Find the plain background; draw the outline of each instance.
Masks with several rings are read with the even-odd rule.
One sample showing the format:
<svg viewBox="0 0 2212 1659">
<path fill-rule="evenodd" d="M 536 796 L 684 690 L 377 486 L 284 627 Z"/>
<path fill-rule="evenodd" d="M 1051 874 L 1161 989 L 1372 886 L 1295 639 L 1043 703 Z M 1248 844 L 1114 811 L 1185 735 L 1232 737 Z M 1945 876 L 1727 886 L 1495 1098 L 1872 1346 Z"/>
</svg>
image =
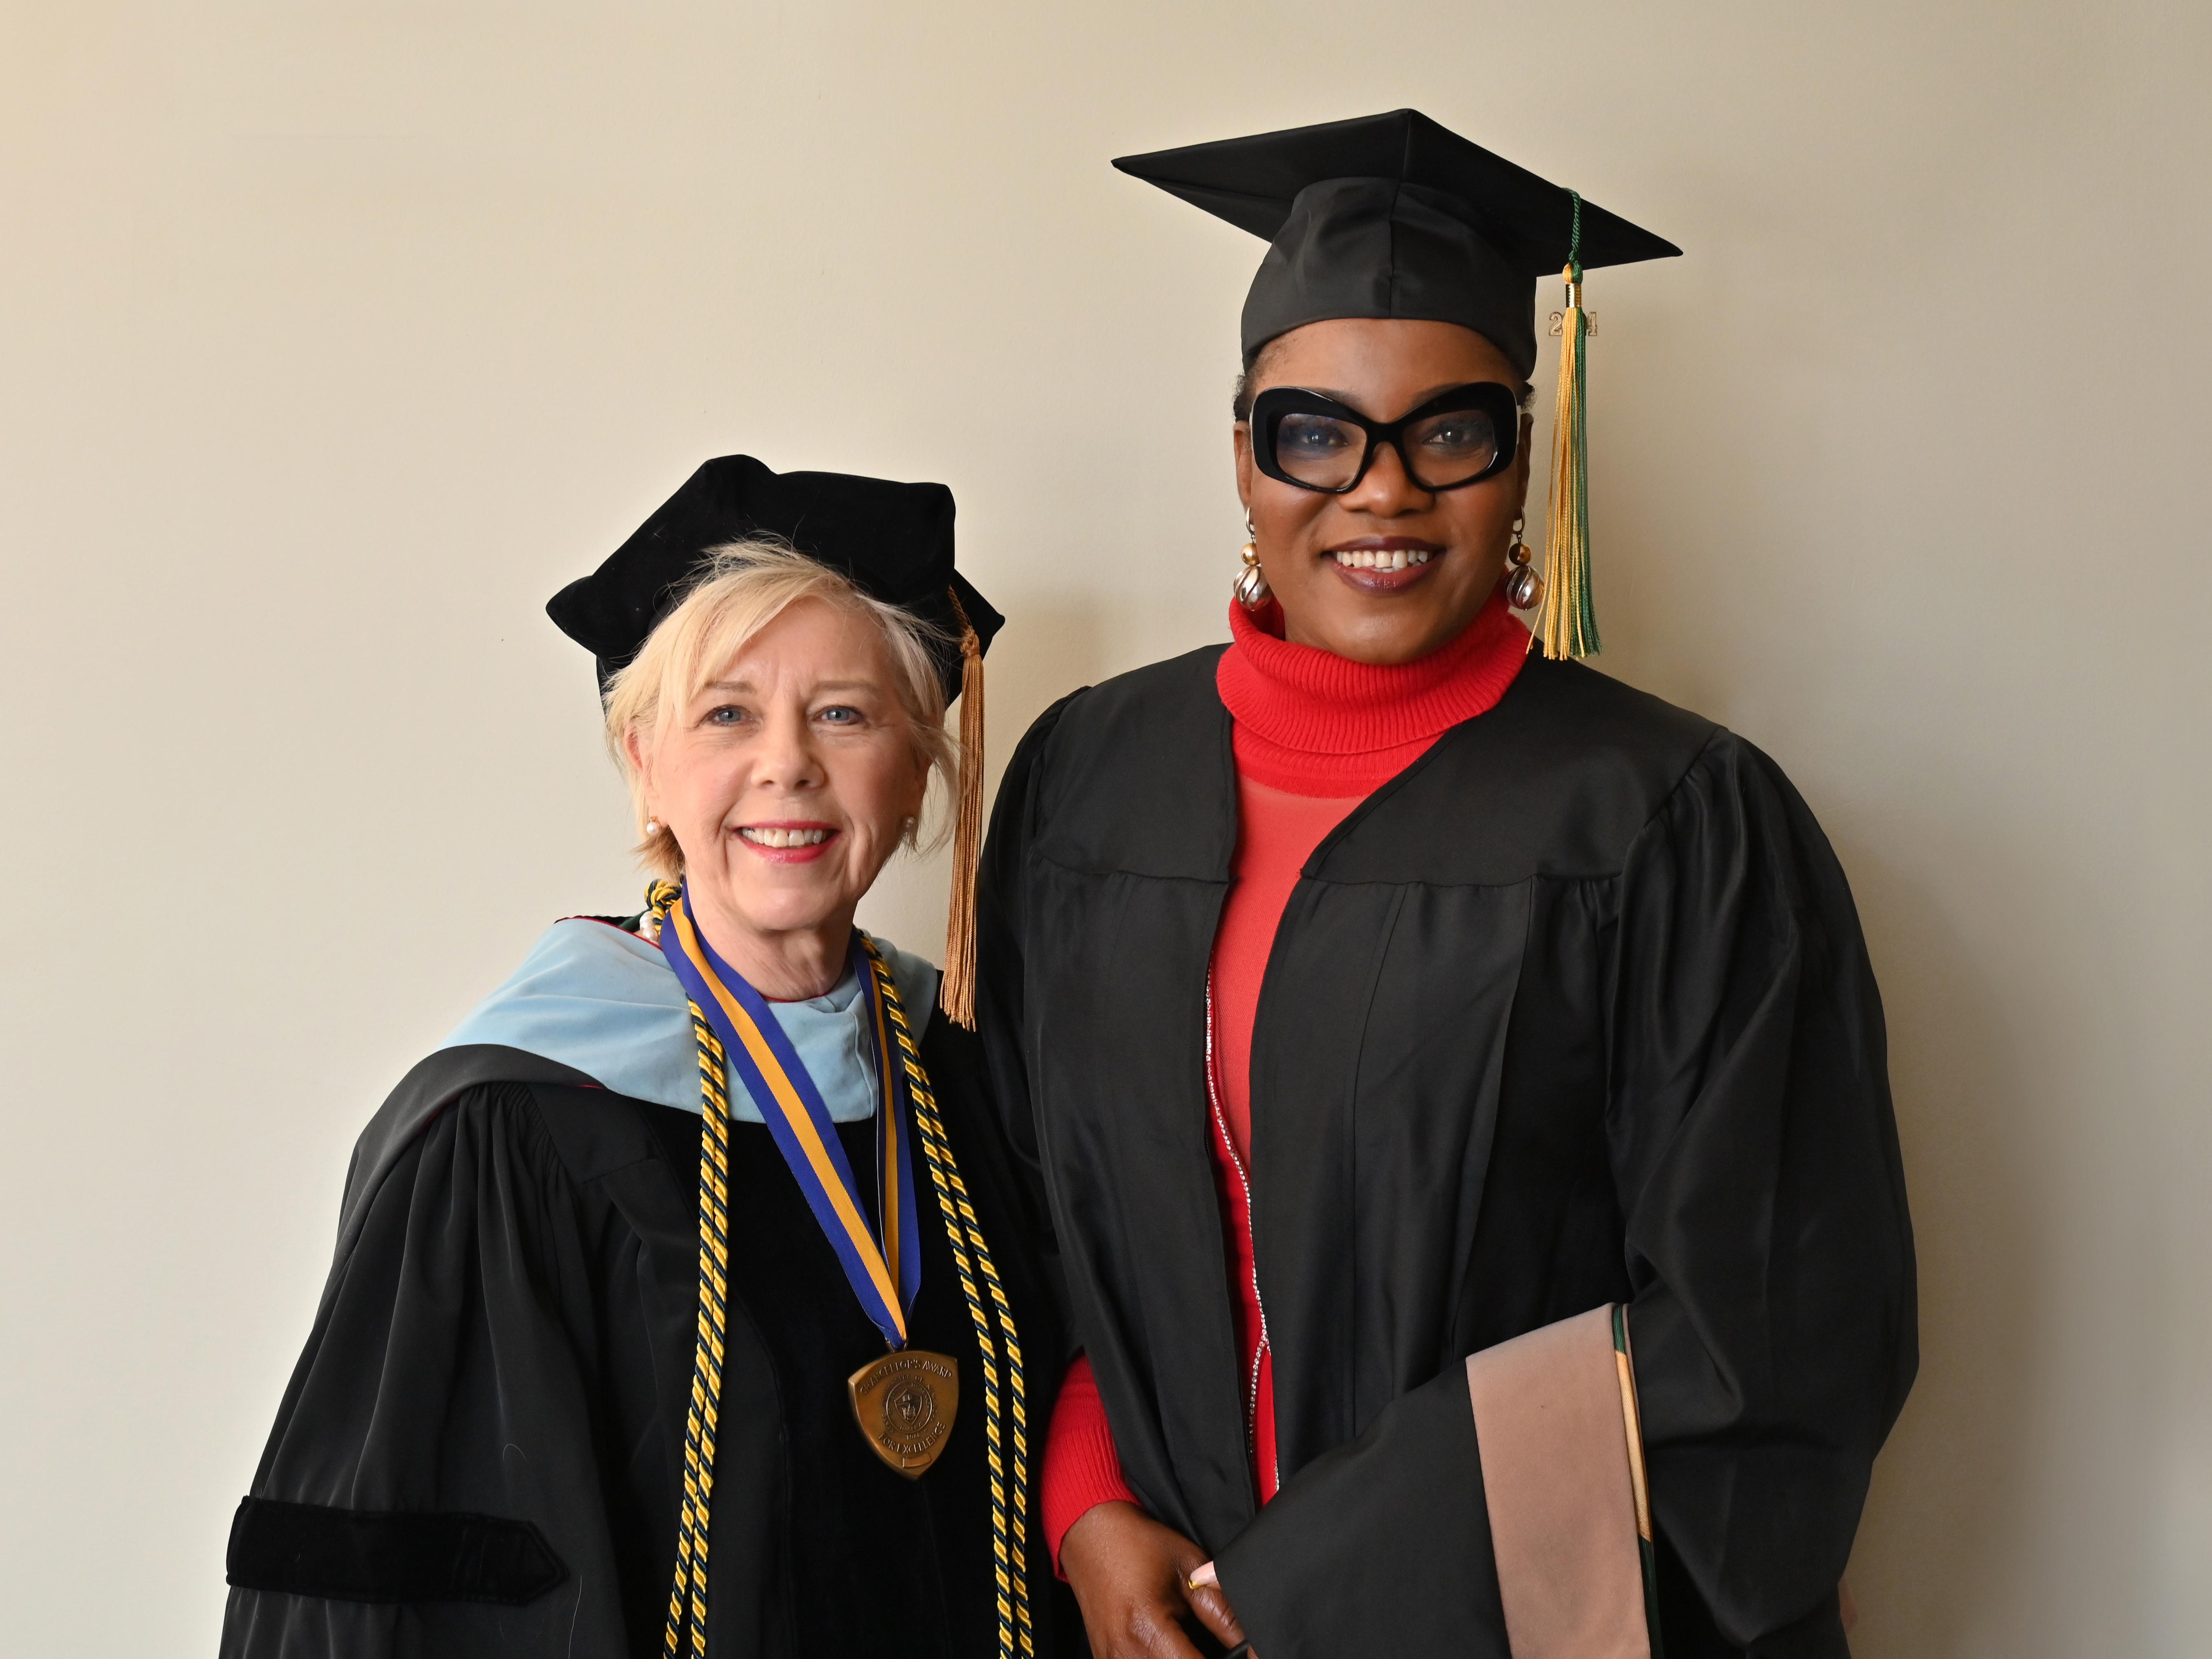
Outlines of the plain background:
<svg viewBox="0 0 2212 1659">
<path fill-rule="evenodd" d="M 1724 720 L 1778 756 L 1826 823 L 1855 885 L 1885 994 L 1922 1267 L 1923 1370 L 1878 1471 L 1854 1568 L 1863 1656 L 2201 1655 L 2212 1629 L 2212 1134 L 2208 1134 L 2207 378 L 2210 26 L 2201 5 L 1836 3 L 961 4 L 71 3 L 0 9 L 0 649 L 15 699 L 5 728 L 4 1154 L 0 1175 L 0 1650 L 19 1655 L 207 1653 L 219 1628 L 223 1542 L 317 1297 L 349 1142 L 383 1093 L 560 915 L 634 907 L 623 799 L 599 745 L 590 668 L 540 611 L 711 453 L 948 482 L 960 499 L 963 563 L 1013 620 L 990 664 L 993 762 L 1067 687 L 1221 637 L 1241 530 L 1226 463 L 1236 315 L 1261 244 L 1108 168 L 1111 155 L 1410 105 L 1680 241 L 1688 258 L 1593 276 L 1593 513 L 1607 672 Z M 935 951 L 942 862 L 896 870 L 866 914 L 896 939 Z"/>
</svg>

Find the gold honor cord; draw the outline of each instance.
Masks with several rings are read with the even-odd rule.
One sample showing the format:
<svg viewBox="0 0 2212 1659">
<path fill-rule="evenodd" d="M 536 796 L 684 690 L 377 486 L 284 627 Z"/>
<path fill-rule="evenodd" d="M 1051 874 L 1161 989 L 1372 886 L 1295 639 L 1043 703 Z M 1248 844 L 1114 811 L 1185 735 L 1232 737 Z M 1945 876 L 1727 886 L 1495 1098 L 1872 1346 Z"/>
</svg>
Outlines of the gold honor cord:
<svg viewBox="0 0 2212 1659">
<path fill-rule="evenodd" d="M 699 1296 L 694 1370 L 687 1409 L 684 1454 L 684 1486 L 678 1522 L 676 1560 L 664 1644 L 664 1659 L 680 1659 L 687 1646 L 696 1659 L 706 1656 L 708 1546 L 724 1344 L 728 1251 L 727 1189 L 729 1135 L 726 1055 L 703 1012 L 696 1002 L 690 1005 L 701 1080 L 702 1126 L 699 1170 Z M 663 927 L 681 890 L 673 884 L 658 880 L 648 887 L 647 918 Z"/>
<path fill-rule="evenodd" d="M 1028 1452 L 1023 1358 L 1010 1306 L 939 1116 L 933 1091 L 890 973 L 873 942 L 864 938 L 870 963 L 904 1070 L 916 1126 L 977 1340 L 983 1375 L 987 1459 L 991 1501 L 999 1659 L 1033 1655 L 1035 1650 L 1025 1556 L 1028 1500 Z M 992 1319 L 1003 1340 L 1007 1384 L 1004 1419 Z M 978 1278 L 988 1289 L 992 1318 L 987 1319 Z M 1012 1438 L 1012 1480 L 1006 1471 L 1006 1440 Z"/>
<path fill-rule="evenodd" d="M 870 941 L 869 960 L 906 1075 L 918 1131 L 979 1345 L 985 1385 L 985 1421 L 991 1493 L 999 1659 L 1033 1656 L 1034 1641 L 1025 1565 L 1028 1460 L 1023 1364 L 1015 1322 L 937 1113 L 934 1099 L 889 970 Z M 700 1164 L 699 1305 L 695 1364 L 685 1427 L 684 1492 L 678 1518 L 676 1561 L 664 1644 L 665 1659 L 705 1659 L 707 1650 L 708 1549 L 727 1294 L 729 1119 L 725 1052 L 704 1013 L 695 1003 L 690 1009 L 700 1068 L 703 1124 Z M 978 1287 L 978 1276 L 988 1286 L 1006 1357 L 1013 1453 L 1011 1503 L 1004 1468 L 997 1342 Z M 655 882 L 647 890 L 647 915 L 664 922 L 680 891 L 672 883 Z"/>
</svg>

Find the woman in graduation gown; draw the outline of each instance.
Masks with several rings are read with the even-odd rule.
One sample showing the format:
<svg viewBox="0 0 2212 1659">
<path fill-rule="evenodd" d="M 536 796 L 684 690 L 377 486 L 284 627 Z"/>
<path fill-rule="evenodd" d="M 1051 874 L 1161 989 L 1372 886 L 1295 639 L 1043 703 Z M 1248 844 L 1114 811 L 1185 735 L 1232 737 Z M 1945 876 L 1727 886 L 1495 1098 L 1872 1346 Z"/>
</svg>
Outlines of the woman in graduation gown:
<svg viewBox="0 0 2212 1659">
<path fill-rule="evenodd" d="M 953 764 L 946 700 L 978 692 L 981 653 L 1000 620 L 951 567 L 951 498 L 941 487 L 769 470 L 739 456 L 709 462 L 605 564 L 552 601 L 554 619 L 598 655 L 611 741 L 630 782 L 654 884 L 641 915 L 557 923 L 512 978 L 404 1080 L 362 1136 L 348 1179 L 337 1255 L 313 1330 L 229 1544 L 226 1656 L 1024 1656 L 1054 1652 L 1050 1598 L 1033 1587 L 1030 1417 L 1051 1398 L 1063 1345 L 1030 1265 L 1030 1224 L 987 1108 L 977 1040 L 941 1012 L 932 965 L 854 928 L 854 906 L 921 816 L 927 776 Z M 966 817 L 975 818 L 974 745 L 959 757 Z"/>
<path fill-rule="evenodd" d="M 1271 240 L 1244 311 L 1234 458 L 1253 535 L 1229 615 L 1233 640 L 1070 695 L 1036 721 L 1002 781 L 981 878 L 980 1005 L 1000 1106 L 1049 1206 L 1079 1345 L 1049 1433 L 1045 1528 L 1101 1656 L 1182 1656 L 1245 1640 L 1261 1659 L 1396 1659 L 1404 1655 L 1843 1655 L 1839 1588 L 1870 1472 L 1917 1364 L 1912 1252 L 1877 994 L 1845 879 L 1817 823 L 1774 762 L 1735 734 L 1571 661 L 1596 643 L 1578 528 L 1579 372 L 1563 385 L 1548 597 L 1522 544 L 1536 277 L 1566 270 L 1569 362 L 1583 347 L 1580 272 L 1678 250 L 1406 110 L 1393 114 L 1124 160 L 1117 165 Z"/>
</svg>

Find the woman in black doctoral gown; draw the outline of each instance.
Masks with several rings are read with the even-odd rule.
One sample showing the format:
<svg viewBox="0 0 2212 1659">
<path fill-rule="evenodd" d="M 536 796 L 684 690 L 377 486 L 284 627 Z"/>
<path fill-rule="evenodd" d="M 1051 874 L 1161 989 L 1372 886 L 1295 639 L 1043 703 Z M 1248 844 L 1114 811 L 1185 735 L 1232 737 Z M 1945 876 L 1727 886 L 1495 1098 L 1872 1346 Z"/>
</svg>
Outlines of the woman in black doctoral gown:
<svg viewBox="0 0 2212 1659">
<path fill-rule="evenodd" d="M 1118 166 L 1271 240 L 1245 309 L 1235 457 L 1254 536 L 1231 615 L 1235 640 L 1070 695 L 1035 723 L 1002 781 L 983 866 L 980 1007 L 1000 1107 L 1048 1204 L 1084 1360 L 1061 1396 L 1046 1471 L 1048 1530 L 1102 1656 L 1174 1656 L 1247 1639 L 1261 1659 L 1556 1653 L 1842 1656 L 1838 1589 L 1870 1474 L 1917 1364 L 1912 1254 L 1877 994 L 1844 877 L 1812 815 L 1774 763 L 1738 736 L 1565 659 L 1594 641 L 1584 577 L 1555 534 L 1541 654 L 1510 614 L 1542 590 L 1520 546 L 1536 277 L 1677 250 L 1409 112 L 1125 160 Z M 1580 507 L 1571 467 L 1554 509 Z"/>
<path fill-rule="evenodd" d="M 940 487 L 769 470 L 737 456 L 708 463 L 616 554 L 550 607 L 562 629 L 595 652 L 656 886 L 642 915 L 558 922 L 513 977 L 401 1084 L 362 1136 L 348 1179 L 337 1255 L 313 1328 L 230 1541 L 228 1659 L 473 1659 L 496 1653 L 635 1659 L 663 1652 L 807 1659 L 1046 1655 L 1056 1650 L 1051 1575 L 1036 1573 L 1029 1418 L 1055 1385 L 1063 1345 L 1027 1248 L 1031 1226 L 999 1139 L 975 1036 L 933 1009 L 937 969 L 853 927 L 854 906 L 915 824 L 928 775 L 956 758 L 943 715 L 1000 620 L 951 567 L 951 499 Z"/>
</svg>

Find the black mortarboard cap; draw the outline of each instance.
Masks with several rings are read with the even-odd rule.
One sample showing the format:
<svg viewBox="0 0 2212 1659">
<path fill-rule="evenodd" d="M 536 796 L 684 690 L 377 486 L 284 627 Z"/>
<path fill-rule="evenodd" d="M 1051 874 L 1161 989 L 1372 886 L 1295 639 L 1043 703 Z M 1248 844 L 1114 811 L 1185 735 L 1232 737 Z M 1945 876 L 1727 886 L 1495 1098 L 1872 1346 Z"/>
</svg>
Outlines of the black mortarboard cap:
<svg viewBox="0 0 2212 1659">
<path fill-rule="evenodd" d="M 568 585 L 548 604 L 547 611 L 562 632 L 595 653 L 602 690 L 632 659 L 702 573 L 708 550 L 748 538 L 771 535 L 848 577 L 872 596 L 907 611 L 935 629 L 932 649 L 949 701 L 962 691 L 963 620 L 986 650 L 1004 619 L 954 568 L 954 498 L 943 484 L 897 483 L 851 475 L 806 471 L 777 474 L 752 457 L 738 455 L 708 460 L 592 574 Z"/>
<path fill-rule="evenodd" d="M 1567 264 L 1575 214 L 1571 193 L 1462 137 L 1411 109 L 1123 158 L 1113 165 L 1272 242 L 1243 309 L 1242 343 L 1247 362 L 1271 338 L 1310 322 L 1341 318 L 1390 318 L 1457 322 L 1491 338 L 1525 377 L 1535 366 L 1535 282 Z M 1680 254 L 1675 246 L 1583 199 L 1580 204 L 1579 263 L 1587 269 Z"/>
</svg>

